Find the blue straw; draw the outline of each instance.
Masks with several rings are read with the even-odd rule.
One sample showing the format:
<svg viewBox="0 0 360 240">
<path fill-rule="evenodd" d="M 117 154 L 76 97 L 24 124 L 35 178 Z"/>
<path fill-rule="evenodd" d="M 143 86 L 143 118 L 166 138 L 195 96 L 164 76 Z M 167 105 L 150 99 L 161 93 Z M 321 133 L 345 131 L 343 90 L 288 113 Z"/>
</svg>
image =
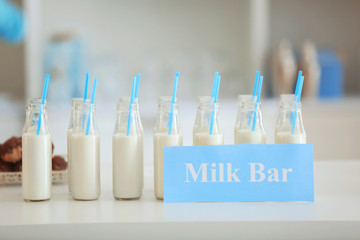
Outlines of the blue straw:
<svg viewBox="0 0 360 240">
<path fill-rule="evenodd" d="M 138 72 L 136 81 L 135 96 L 134 97 L 135 99 L 138 98 L 138 90 L 140 81 L 141 73 L 139 73 Z"/>
<path fill-rule="evenodd" d="M 217 103 L 218 94 L 219 92 L 219 88 L 220 84 L 221 76 L 218 75 L 215 88 L 214 99 L 213 109 L 211 119 L 210 126 L 210 130 L 209 134 L 212 135 L 213 129 L 214 120 L 215 114 L 215 103 Z"/>
<path fill-rule="evenodd" d="M 37 129 L 36 135 L 39 135 L 40 132 L 41 122 L 42 108 L 45 102 L 47 94 L 48 87 L 50 76 L 50 74 L 47 74 L 45 80 L 43 89 L 41 105 L 40 110 Z"/>
<path fill-rule="evenodd" d="M 89 72 L 87 72 L 86 75 L 86 80 L 85 84 L 84 97 L 83 101 L 85 104 L 87 97 L 88 86 L 89 78 Z M 83 116 L 82 129 L 84 129 L 85 121 L 85 117 L 86 117 L 85 115 Z"/>
<path fill-rule="evenodd" d="M 298 94 L 299 90 L 299 84 L 302 76 L 302 72 L 301 69 L 298 73 L 297 81 L 295 91 L 295 98 Z"/>
<path fill-rule="evenodd" d="M 130 98 L 129 113 L 128 117 L 127 132 L 127 136 L 129 136 L 130 132 L 131 116 L 132 105 L 134 101 L 135 90 L 136 86 L 136 78 L 134 75 L 132 83 L 131 97 Z"/>
<path fill-rule="evenodd" d="M 213 84 L 211 97 L 214 98 L 215 93 L 216 89 L 217 81 L 219 74 L 219 72 L 215 72 Z"/>
<path fill-rule="evenodd" d="M 255 99 L 255 97 L 257 93 L 258 81 L 259 81 L 260 71 L 256 71 L 256 75 L 254 83 L 253 91 L 252 100 L 253 102 Z M 248 120 L 248 126 L 250 126 L 252 117 L 253 116 L 253 112 L 251 112 Z"/>
<path fill-rule="evenodd" d="M 91 103 L 89 111 L 88 121 L 87 122 L 86 135 L 90 134 L 89 133 L 91 118 L 90 119 L 91 115 L 91 107 L 94 103 L 94 101 L 96 90 L 97 82 L 97 78 L 94 79 L 93 90 L 91 100 L 91 102 L 89 103 Z"/>
<path fill-rule="evenodd" d="M 85 104 L 87 97 L 88 86 L 89 78 L 89 72 L 87 72 L 86 75 L 86 80 L 85 84 L 84 97 L 83 101 Z"/>
<path fill-rule="evenodd" d="M 301 78 L 299 82 L 298 90 L 297 95 L 295 95 L 296 100 L 296 104 L 295 111 L 293 119 L 292 126 L 291 134 L 294 134 L 295 125 L 297 116 L 297 110 L 299 102 L 300 102 L 302 89 L 304 80 L 304 76 L 301 76 Z"/>
<path fill-rule="evenodd" d="M 179 77 L 179 72 L 177 72 L 174 80 L 174 84 L 172 97 L 171 104 L 170 117 L 169 128 L 168 135 L 171 135 L 172 126 L 173 116 L 173 107 L 175 103 L 176 94 L 177 90 L 178 81 Z"/>
<path fill-rule="evenodd" d="M 255 106 L 254 115 L 252 129 L 252 131 L 255 131 L 256 122 L 257 114 L 257 110 L 260 99 L 262 86 L 263 80 L 263 76 L 260 76 L 260 79 L 258 89 L 256 102 Z"/>
<path fill-rule="evenodd" d="M 253 89 L 253 94 L 252 101 L 254 101 L 255 97 L 257 94 L 257 89 L 260 73 L 260 71 L 256 71 L 256 75 Z"/>
</svg>

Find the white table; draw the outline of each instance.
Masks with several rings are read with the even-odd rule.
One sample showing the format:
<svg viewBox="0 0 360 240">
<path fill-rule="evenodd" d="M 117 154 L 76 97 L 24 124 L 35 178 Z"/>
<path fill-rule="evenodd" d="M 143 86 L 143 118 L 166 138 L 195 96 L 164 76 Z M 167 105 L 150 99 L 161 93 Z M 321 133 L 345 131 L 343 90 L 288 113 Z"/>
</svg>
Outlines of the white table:
<svg viewBox="0 0 360 240">
<path fill-rule="evenodd" d="M 145 166 L 145 186 L 142 198 L 137 201 L 115 201 L 112 196 L 111 173 L 111 165 L 107 163 L 102 166 L 102 191 L 100 199 L 96 201 L 73 201 L 68 193 L 66 184 L 53 186 L 53 196 L 50 201 L 29 203 L 22 200 L 21 195 L 21 186 L 0 186 L 0 239 L 88 239 L 196 239 L 287 239 L 360 239 L 360 161 L 320 161 L 315 163 L 315 203 L 297 202 L 251 202 L 164 204 L 153 197 L 153 183 L 151 166 Z"/>
</svg>

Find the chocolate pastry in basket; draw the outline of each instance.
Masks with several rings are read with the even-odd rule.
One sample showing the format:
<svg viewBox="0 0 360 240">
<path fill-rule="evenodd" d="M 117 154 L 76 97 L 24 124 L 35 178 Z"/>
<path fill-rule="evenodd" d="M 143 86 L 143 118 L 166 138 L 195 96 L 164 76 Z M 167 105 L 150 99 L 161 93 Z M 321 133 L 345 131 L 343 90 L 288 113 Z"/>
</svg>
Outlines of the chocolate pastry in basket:
<svg viewBox="0 0 360 240">
<path fill-rule="evenodd" d="M 12 169 L 13 172 L 21 172 L 22 170 L 22 161 L 20 161 L 15 163 L 14 162 Z"/>
<path fill-rule="evenodd" d="M 11 172 L 12 170 L 12 168 L 14 164 L 2 161 L 1 159 L 0 161 L 0 172 Z"/>
<path fill-rule="evenodd" d="M 66 163 L 65 159 L 60 156 L 54 156 L 52 159 L 52 170 L 57 171 L 66 170 L 67 166 L 67 161 Z"/>
<path fill-rule="evenodd" d="M 5 162 L 10 163 L 14 163 L 20 161 L 22 158 L 22 138 L 20 137 L 12 137 L 6 141 L 1 145 L 0 150 L 0 158 Z"/>
</svg>

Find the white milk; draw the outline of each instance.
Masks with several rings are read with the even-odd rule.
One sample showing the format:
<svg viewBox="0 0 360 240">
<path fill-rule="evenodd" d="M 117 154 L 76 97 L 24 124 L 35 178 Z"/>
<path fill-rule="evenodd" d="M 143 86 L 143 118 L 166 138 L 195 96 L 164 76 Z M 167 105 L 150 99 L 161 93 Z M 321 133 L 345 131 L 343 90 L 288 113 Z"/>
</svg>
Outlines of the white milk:
<svg viewBox="0 0 360 240">
<path fill-rule="evenodd" d="M 277 133 L 275 140 L 275 143 L 278 144 L 306 144 L 306 135 L 304 134 L 300 134 L 282 133 Z"/>
<path fill-rule="evenodd" d="M 70 139 L 71 137 L 70 155 L 71 183 L 71 194 L 74 199 L 79 200 L 95 200 L 99 198 L 100 192 L 100 139 L 98 135 L 92 135 L 76 134 L 72 133 Z"/>
<path fill-rule="evenodd" d="M 237 141 L 237 137 L 239 129 L 239 126 L 235 126 L 234 131 L 234 141 L 236 145 L 237 143 L 236 144 Z"/>
<path fill-rule="evenodd" d="M 215 134 L 211 135 L 207 134 L 195 134 L 194 143 L 194 145 L 223 145 L 224 143 L 224 138 L 223 134 Z"/>
<path fill-rule="evenodd" d="M 68 163 L 67 167 L 68 183 L 68 189 L 70 193 L 71 191 L 71 171 L 70 166 L 71 168 L 70 163 L 70 151 L 71 143 L 70 145 L 71 137 L 72 130 L 68 130 L 67 133 L 67 163 Z"/>
<path fill-rule="evenodd" d="M 154 135 L 154 181 L 155 197 L 159 199 L 163 199 L 163 147 L 168 146 L 182 146 L 183 144 L 183 139 L 182 135 L 169 135 L 166 133 L 159 133 Z"/>
<path fill-rule="evenodd" d="M 35 135 L 35 133 L 28 134 L 24 134 L 22 137 L 22 162 L 23 166 L 22 173 L 22 193 L 25 200 L 33 201 L 46 200 L 51 198 L 52 176 L 52 139 L 50 134 Z"/>
<path fill-rule="evenodd" d="M 142 135 L 138 136 L 126 136 L 126 134 L 115 134 L 113 137 L 113 194 L 116 199 L 138 199 L 142 196 L 143 182 L 143 142 Z"/>
<path fill-rule="evenodd" d="M 258 131 L 253 131 L 255 132 L 249 131 L 237 131 L 235 137 L 235 144 L 266 144 L 266 136 L 260 132 Z"/>
</svg>

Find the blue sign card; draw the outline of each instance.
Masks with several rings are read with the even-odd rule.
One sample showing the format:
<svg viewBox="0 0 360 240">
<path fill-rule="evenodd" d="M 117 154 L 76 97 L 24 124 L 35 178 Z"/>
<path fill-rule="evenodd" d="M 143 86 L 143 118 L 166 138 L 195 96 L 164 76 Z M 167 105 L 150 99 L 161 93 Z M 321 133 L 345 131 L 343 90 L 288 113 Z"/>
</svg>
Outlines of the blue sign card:
<svg viewBox="0 0 360 240">
<path fill-rule="evenodd" d="M 245 144 L 239 145 L 197 146 L 173 147 L 164 147 L 164 202 L 168 203 L 175 202 L 215 202 L 238 201 L 314 201 L 313 164 L 313 144 Z"/>
</svg>

